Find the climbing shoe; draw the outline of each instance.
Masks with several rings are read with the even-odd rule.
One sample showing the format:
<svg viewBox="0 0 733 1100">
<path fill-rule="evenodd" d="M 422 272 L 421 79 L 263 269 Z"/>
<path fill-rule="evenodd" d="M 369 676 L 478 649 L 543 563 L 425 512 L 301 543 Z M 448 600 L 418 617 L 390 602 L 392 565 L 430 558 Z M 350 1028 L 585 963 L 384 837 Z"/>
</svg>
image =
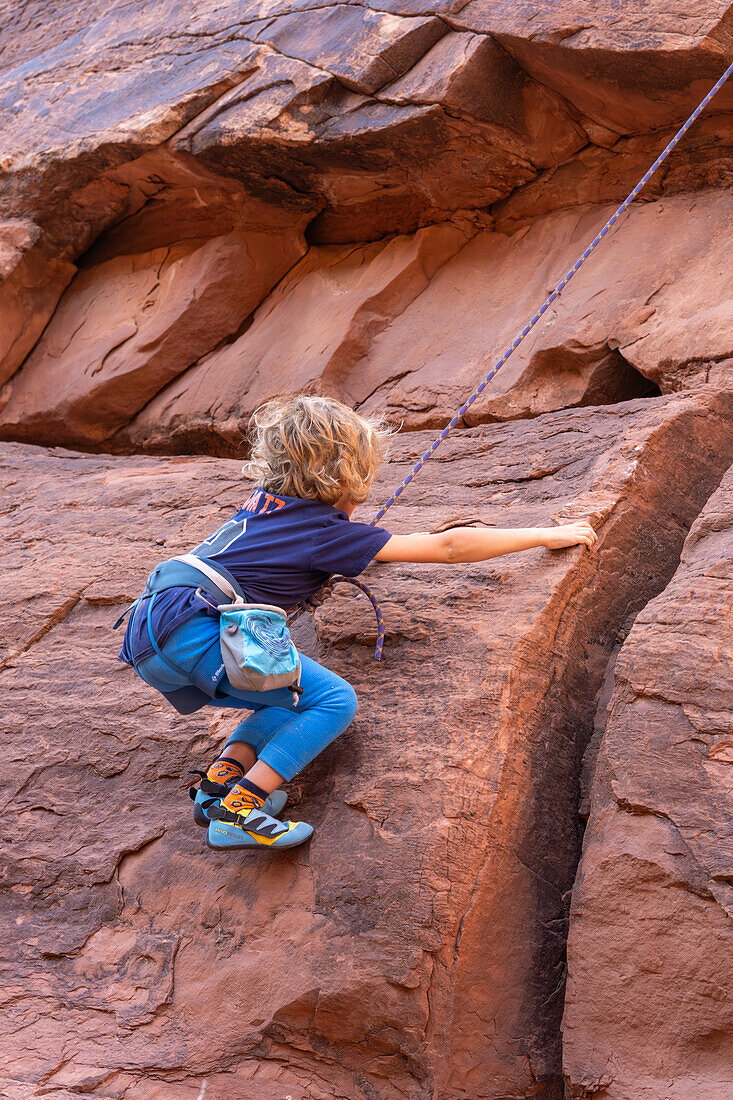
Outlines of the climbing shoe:
<svg viewBox="0 0 733 1100">
<path fill-rule="evenodd" d="M 219 803 L 206 809 L 210 819 L 206 841 L 207 846 L 216 851 L 264 848 L 272 850 L 284 850 L 304 843 L 313 834 L 313 827 L 303 822 L 281 821 L 271 816 L 262 808 L 253 808 L 242 814 L 229 810 Z"/>
<path fill-rule="evenodd" d="M 211 819 L 207 815 L 211 807 L 219 804 L 221 799 L 225 797 L 238 780 L 239 776 L 234 775 L 224 783 L 218 783 L 207 778 L 206 774 L 200 771 L 195 771 L 202 778 L 198 787 L 193 786 L 189 788 L 189 795 L 194 802 L 193 813 L 195 824 L 202 827 L 208 827 Z M 276 790 L 267 799 L 262 808 L 267 814 L 277 817 L 283 810 L 287 802 L 287 795 L 284 791 Z"/>
</svg>

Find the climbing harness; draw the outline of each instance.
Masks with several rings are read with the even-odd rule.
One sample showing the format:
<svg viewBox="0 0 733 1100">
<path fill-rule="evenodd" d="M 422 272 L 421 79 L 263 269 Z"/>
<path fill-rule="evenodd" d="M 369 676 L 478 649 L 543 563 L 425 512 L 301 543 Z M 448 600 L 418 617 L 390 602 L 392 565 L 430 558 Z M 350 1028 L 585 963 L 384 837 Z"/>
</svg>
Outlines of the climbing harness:
<svg viewBox="0 0 733 1100">
<path fill-rule="evenodd" d="M 609 219 L 568 272 L 562 278 L 542 305 L 441 432 L 373 518 L 370 524 L 375 525 L 392 506 L 450 433 L 458 424 L 510 356 L 516 350 L 568 283 L 631 204 L 646 184 L 674 149 L 733 72 L 733 61 L 626 198 Z M 321 606 L 332 593 L 336 578 L 332 578 L 308 600 L 301 602 L 289 615 L 289 623 L 295 622 L 304 612 Z M 338 578 L 355 584 L 367 594 L 375 609 L 377 620 L 377 640 L 374 659 L 381 660 L 384 638 L 384 623 L 378 600 L 365 583 L 354 578 Z"/>
</svg>

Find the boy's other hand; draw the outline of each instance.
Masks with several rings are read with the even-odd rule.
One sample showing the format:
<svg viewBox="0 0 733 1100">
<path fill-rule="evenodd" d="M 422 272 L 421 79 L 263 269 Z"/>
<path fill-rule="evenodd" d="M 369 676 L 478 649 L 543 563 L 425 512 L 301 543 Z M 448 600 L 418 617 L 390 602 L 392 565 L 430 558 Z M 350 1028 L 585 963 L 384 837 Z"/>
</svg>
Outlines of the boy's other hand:
<svg viewBox="0 0 733 1100">
<path fill-rule="evenodd" d="M 542 544 L 549 549 L 557 549 L 579 545 L 584 545 L 592 549 L 597 541 L 597 535 L 588 521 L 582 521 L 546 529 L 546 534 Z"/>
</svg>

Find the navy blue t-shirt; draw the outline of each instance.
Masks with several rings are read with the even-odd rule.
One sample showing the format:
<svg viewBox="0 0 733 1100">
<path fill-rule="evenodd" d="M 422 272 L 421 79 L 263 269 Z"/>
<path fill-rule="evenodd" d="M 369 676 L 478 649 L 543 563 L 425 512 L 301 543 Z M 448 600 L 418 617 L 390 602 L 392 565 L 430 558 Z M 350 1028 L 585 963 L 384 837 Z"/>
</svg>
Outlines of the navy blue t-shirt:
<svg viewBox="0 0 733 1100">
<path fill-rule="evenodd" d="M 385 529 L 350 520 L 344 511 L 319 501 L 271 494 L 260 488 L 254 490 L 241 509 L 208 538 L 194 549 L 194 553 L 226 568 L 239 583 L 248 602 L 274 604 L 288 609 L 315 593 L 333 572 L 352 577 L 362 572 L 392 536 Z M 205 606 L 189 586 L 163 591 L 156 599 L 151 617 L 156 640 L 162 646 L 172 630 Z M 152 653 L 144 614 L 138 614 L 133 627 L 132 619 L 126 631 L 121 658 L 129 663 L 133 654 L 138 661 Z"/>
</svg>

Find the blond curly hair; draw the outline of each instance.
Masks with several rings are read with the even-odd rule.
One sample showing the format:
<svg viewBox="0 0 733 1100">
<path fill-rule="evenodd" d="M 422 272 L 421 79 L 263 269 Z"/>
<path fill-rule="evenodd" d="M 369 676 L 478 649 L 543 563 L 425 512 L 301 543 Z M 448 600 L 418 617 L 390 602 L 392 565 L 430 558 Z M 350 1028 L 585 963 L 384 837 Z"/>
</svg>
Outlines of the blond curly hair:
<svg viewBox="0 0 733 1100">
<path fill-rule="evenodd" d="M 373 480 L 386 454 L 386 441 L 391 432 L 381 421 L 361 416 L 340 401 L 322 396 L 297 395 L 270 400 L 255 411 L 249 424 L 250 459 L 242 468 L 242 473 L 266 491 L 287 496 L 318 500 L 334 505 L 345 499 L 358 504 L 367 499 Z"/>
</svg>

